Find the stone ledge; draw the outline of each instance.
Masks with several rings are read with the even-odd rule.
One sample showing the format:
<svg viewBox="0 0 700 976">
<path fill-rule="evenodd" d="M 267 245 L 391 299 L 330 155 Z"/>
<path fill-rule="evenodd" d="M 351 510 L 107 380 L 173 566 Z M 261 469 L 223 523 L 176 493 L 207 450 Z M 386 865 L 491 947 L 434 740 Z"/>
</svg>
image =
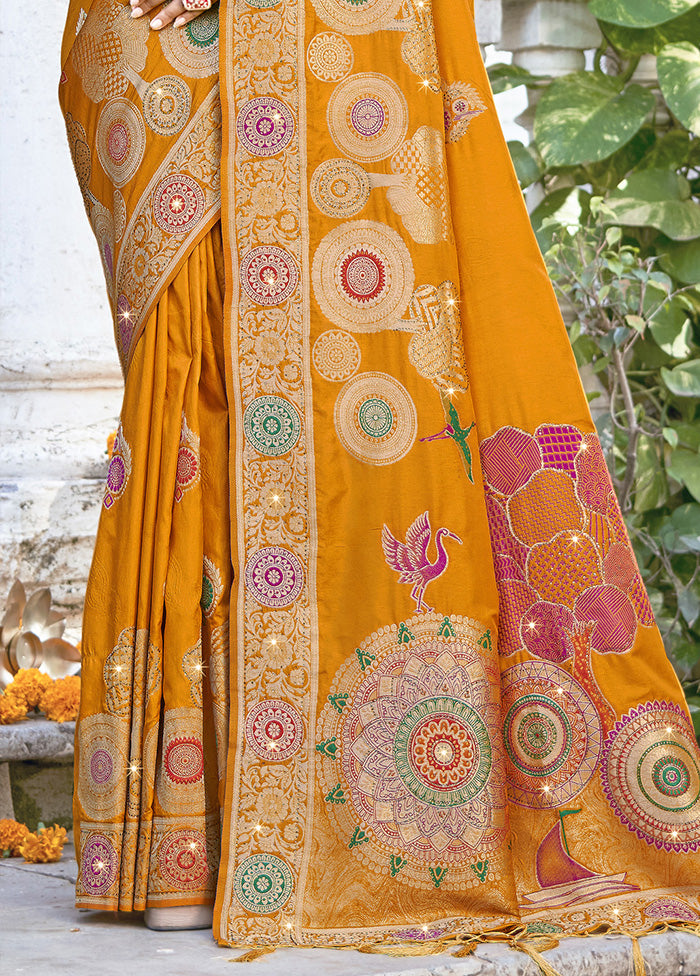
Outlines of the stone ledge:
<svg viewBox="0 0 700 976">
<path fill-rule="evenodd" d="M 49 761 L 63 764 L 72 762 L 74 754 L 74 745 L 75 721 L 59 723 L 42 718 L 31 717 L 21 722 L 0 727 L 0 762 L 21 761 Z"/>
</svg>

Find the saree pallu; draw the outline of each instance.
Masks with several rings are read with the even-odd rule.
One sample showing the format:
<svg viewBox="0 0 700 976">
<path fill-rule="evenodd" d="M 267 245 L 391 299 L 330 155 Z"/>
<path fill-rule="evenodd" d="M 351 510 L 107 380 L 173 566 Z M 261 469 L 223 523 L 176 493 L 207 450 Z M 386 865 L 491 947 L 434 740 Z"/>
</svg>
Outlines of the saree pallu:
<svg viewBox="0 0 700 976">
<path fill-rule="evenodd" d="M 349 946 L 440 942 L 507 932 L 582 934 L 602 926 L 639 934 L 657 925 L 700 921 L 700 756 L 681 689 L 666 656 L 621 517 L 564 329 L 502 137 L 474 32 L 473 11 L 464 0 L 227 0 L 180 31 L 151 32 L 117 0 L 70 3 L 59 91 L 81 190 L 99 243 L 126 381 L 124 408 L 110 468 L 85 607 L 83 687 L 77 746 L 75 819 L 79 858 L 78 905 L 110 909 L 215 902 L 215 935 L 225 944 Z"/>
</svg>

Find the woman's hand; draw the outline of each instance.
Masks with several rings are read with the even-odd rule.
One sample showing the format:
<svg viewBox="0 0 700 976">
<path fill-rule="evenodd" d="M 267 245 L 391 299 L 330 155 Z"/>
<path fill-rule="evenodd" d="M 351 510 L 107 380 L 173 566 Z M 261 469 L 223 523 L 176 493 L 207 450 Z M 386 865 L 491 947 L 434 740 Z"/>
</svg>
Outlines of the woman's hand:
<svg viewBox="0 0 700 976">
<path fill-rule="evenodd" d="M 141 17 L 148 14 L 157 7 L 160 7 L 156 16 L 150 22 L 150 28 L 158 30 L 173 22 L 175 27 L 180 27 L 193 20 L 212 5 L 195 10 L 186 10 L 183 0 L 172 0 L 164 5 L 162 0 L 129 0 L 132 8 L 131 18 Z"/>
</svg>

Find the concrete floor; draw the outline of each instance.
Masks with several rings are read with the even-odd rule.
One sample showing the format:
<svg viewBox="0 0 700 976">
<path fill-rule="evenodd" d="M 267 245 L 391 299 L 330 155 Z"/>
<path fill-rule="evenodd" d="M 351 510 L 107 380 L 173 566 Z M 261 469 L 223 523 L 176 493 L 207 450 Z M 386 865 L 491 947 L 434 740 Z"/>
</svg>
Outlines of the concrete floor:
<svg viewBox="0 0 700 976">
<path fill-rule="evenodd" d="M 30 865 L 17 858 L 0 860 L 0 971 L 5 976 L 94 976 L 230 976 L 229 966 L 242 952 L 216 946 L 209 931 L 161 933 L 146 930 L 139 914 L 128 916 L 77 910 L 73 907 L 73 885 L 76 873 L 73 849 L 67 846 L 59 864 Z M 253 976 L 408 976 L 538 976 L 538 967 L 522 953 L 496 945 L 479 947 L 475 955 L 464 959 L 452 959 L 450 955 L 399 959 L 350 951 L 300 949 L 279 951 L 257 959 L 243 970 Z M 544 955 L 561 976 L 632 976 L 630 940 L 620 937 L 599 937 L 586 939 L 567 939 Z M 700 976 L 700 938 L 690 934 L 668 933 L 647 936 L 640 940 L 646 963 L 647 976 Z"/>
</svg>

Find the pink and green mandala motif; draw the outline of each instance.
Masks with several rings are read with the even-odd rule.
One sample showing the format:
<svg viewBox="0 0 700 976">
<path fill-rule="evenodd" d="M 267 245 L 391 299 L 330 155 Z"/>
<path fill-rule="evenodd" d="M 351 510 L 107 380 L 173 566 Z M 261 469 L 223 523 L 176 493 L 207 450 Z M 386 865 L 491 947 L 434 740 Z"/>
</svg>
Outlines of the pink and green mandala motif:
<svg viewBox="0 0 700 976">
<path fill-rule="evenodd" d="M 379 630 L 367 638 L 339 670 L 319 719 L 317 747 L 319 774 L 329 816 L 342 842 L 368 867 L 415 887 L 456 889 L 480 883 L 472 864 L 484 861 L 503 844 L 506 830 L 504 769 L 497 759 L 500 714 L 497 700 L 498 672 L 494 654 L 479 644 L 484 628 L 473 620 L 430 612 Z"/>
</svg>

